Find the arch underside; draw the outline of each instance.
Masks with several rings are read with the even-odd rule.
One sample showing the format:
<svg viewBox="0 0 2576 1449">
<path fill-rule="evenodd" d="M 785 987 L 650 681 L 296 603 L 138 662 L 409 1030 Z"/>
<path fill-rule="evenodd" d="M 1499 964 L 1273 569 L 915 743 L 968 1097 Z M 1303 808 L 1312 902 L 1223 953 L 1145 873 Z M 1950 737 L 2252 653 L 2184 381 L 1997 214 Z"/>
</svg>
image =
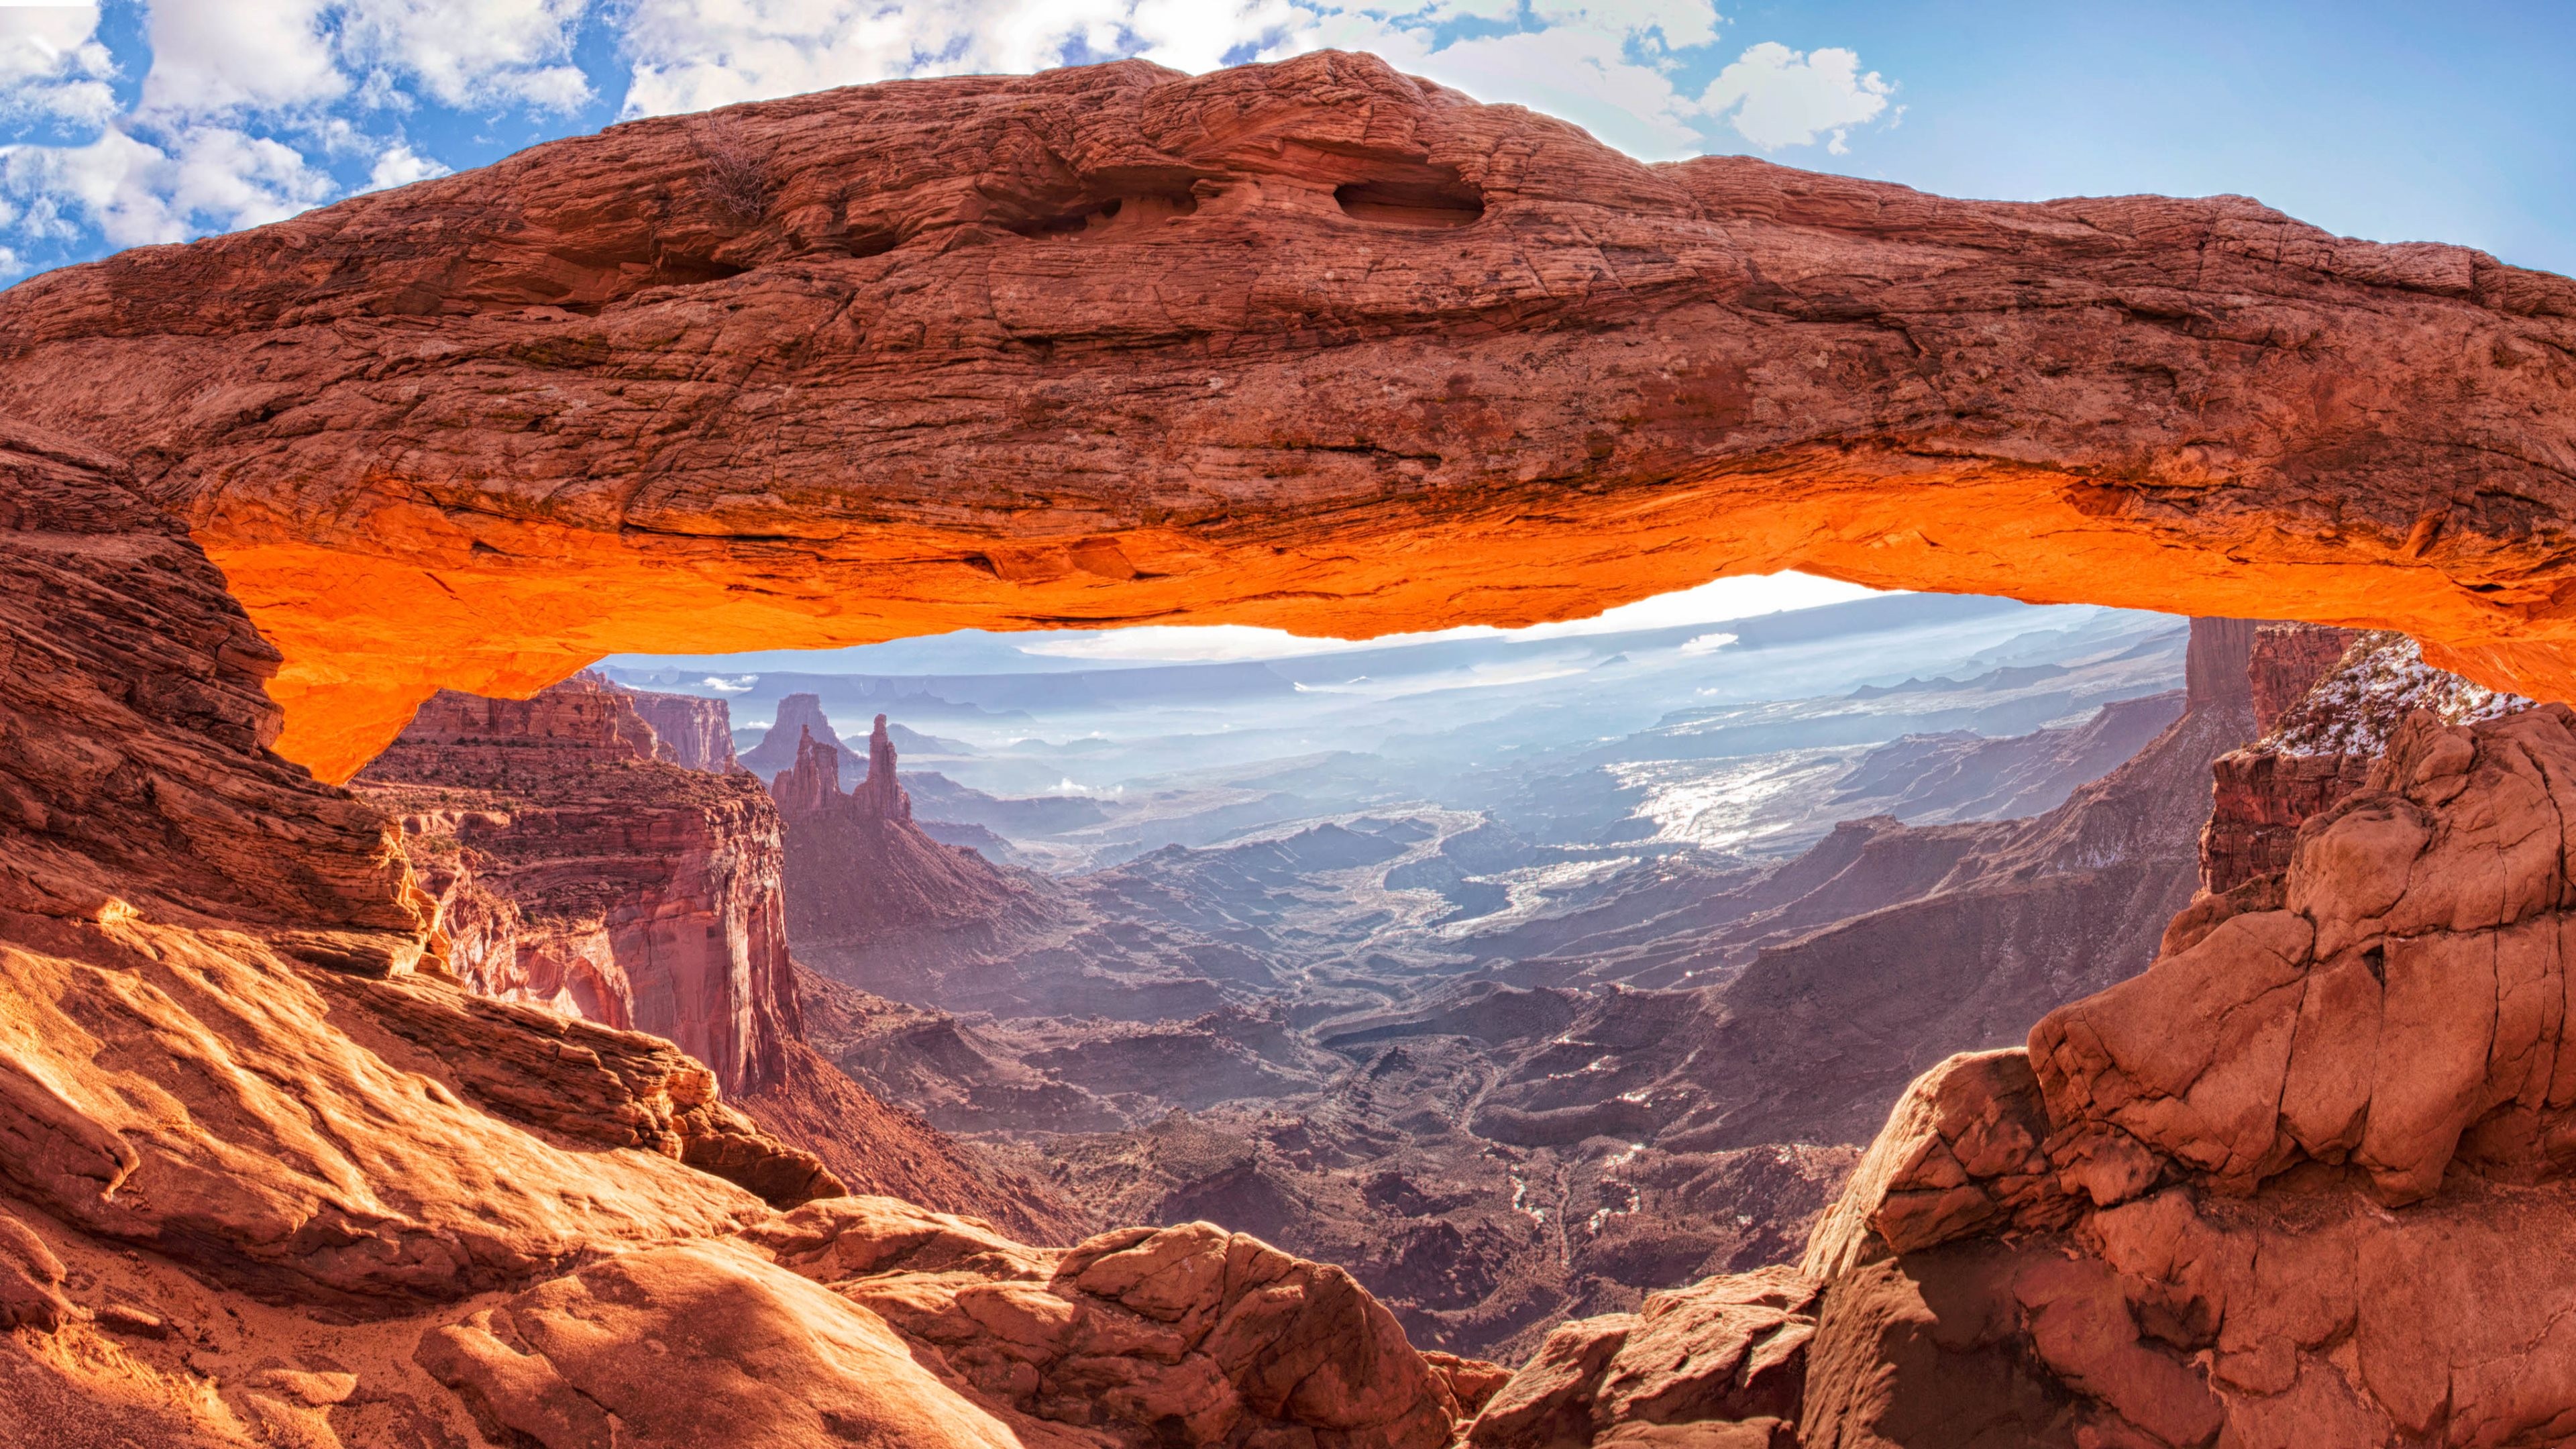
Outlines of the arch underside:
<svg viewBox="0 0 2576 1449">
<path fill-rule="evenodd" d="M 107 456 L 189 527 L 285 662 L 270 689 L 287 714 L 280 751 L 334 780 L 363 764 L 436 687 L 522 695 L 610 652 L 835 646 L 950 629 L 1235 622 L 1341 635 L 1568 618 L 1725 574 L 1799 568 L 1873 585 L 2405 629 L 2445 666 L 2535 697 L 2576 698 L 2576 283 L 2452 248 L 2338 240 L 2239 198 L 1969 203 L 1728 157 L 1645 167 L 1544 116 L 1476 104 L 1358 56 L 1326 55 L 1191 78 L 1132 62 L 1017 79 L 896 83 L 637 124 L 240 235 L 53 272 L 0 295 L 0 411 Z M 764 161 L 757 177 L 710 173 L 709 125 Z"/>
</svg>

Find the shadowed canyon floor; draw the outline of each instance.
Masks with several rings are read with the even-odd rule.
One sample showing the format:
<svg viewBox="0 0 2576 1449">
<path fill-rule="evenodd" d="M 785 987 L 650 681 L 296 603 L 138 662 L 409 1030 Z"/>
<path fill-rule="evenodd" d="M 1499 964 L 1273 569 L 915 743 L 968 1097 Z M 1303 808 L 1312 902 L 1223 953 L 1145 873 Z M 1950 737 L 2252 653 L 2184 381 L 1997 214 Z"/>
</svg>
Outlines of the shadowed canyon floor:
<svg viewBox="0 0 2576 1449">
<path fill-rule="evenodd" d="M 868 1443 L 974 1449 L 2551 1445 L 2576 1432 L 2576 1052 L 2567 1047 L 2576 886 L 2576 719 L 2564 697 L 2576 286 L 2454 248 L 2341 242 L 2238 199 L 1977 204 L 1735 161 L 1636 166 L 1566 127 L 1329 54 L 1191 79 L 1139 64 L 839 91 L 720 115 L 763 169 L 757 205 L 719 205 L 690 122 L 646 122 L 245 234 L 58 271 L 0 296 L 0 1441 L 433 1449 Z M 535 693 L 611 648 L 840 643 L 956 626 L 1227 619 L 1359 631 L 1574 614 L 1720 572 L 1797 562 L 1867 580 L 2370 626 L 2352 638 L 2215 617 L 2066 663 L 2069 700 L 2009 731 L 1845 738 L 1812 810 L 1728 813 L 1717 777 L 1823 716 L 1736 699 L 1652 722 L 1665 772 L 1592 761 L 1652 810 L 1499 784 L 1494 811 L 1360 809 L 1192 842 L 1082 840 L 1083 874 L 1042 876 L 937 840 L 914 810 L 1004 797 L 901 782 L 891 720 L 856 754 L 800 736 L 769 788 L 729 772 L 715 711 L 578 682 L 522 704 L 435 692 Z M 2046 694 L 2056 676 L 1986 673 L 1870 685 L 1850 714 Z M 1035 1111 L 1098 1117 L 1083 1134 L 961 1142 Z M 1057 1187 L 1166 1223 L 1052 1223 Z M 1754 820 L 1777 849 L 1728 865 L 1696 852 Z M 2152 655 L 2180 668 L 2180 699 L 2126 673 Z M 1502 1366 L 1436 1344 L 1509 1345 Z"/>
</svg>

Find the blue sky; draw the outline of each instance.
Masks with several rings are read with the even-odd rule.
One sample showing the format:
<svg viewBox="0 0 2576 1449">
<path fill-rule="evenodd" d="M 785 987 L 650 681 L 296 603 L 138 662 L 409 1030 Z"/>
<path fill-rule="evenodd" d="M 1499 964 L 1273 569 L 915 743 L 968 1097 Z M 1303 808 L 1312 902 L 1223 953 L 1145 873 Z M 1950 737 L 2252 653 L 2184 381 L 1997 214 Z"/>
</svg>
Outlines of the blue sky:
<svg viewBox="0 0 2576 1449">
<path fill-rule="evenodd" d="M 2384 239 L 2462 241 L 2524 265 L 2576 273 L 2576 3 L 2016 3 L 1725 3 L 1690 0 L 1436 0 L 1410 8 L 1361 0 L 328 0 L 201 0 L 33 7 L 0 1 L 0 281 L 133 245 L 253 225 L 368 188 L 480 165 L 536 141 L 619 119 L 902 75 L 1005 70 L 1138 53 L 1191 71 L 1327 45 L 1366 48 L 1470 93 L 1551 110 L 1650 160 L 1731 151 L 1965 195 L 2024 198 L 2137 191 L 2247 193 L 2338 232 Z"/>
</svg>

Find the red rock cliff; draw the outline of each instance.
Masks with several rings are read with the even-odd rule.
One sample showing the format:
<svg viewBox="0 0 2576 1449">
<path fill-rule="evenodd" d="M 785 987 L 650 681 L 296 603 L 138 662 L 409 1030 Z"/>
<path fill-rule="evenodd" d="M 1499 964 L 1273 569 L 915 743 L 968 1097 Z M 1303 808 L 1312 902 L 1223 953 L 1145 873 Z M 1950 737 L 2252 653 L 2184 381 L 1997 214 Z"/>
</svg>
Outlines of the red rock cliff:
<svg viewBox="0 0 2576 1449">
<path fill-rule="evenodd" d="M 2300 825 L 2358 789 L 2408 713 L 2425 708 L 2447 723 L 2473 721 L 2529 704 L 2425 664 L 2419 646 L 2403 636 L 2275 623 L 2256 637 L 2253 671 L 2261 739 L 2214 762 L 2215 804 L 2201 843 L 2202 887 L 2221 895 L 2275 879 L 2287 868 Z"/>
<path fill-rule="evenodd" d="M 690 768 L 720 773 L 734 768 L 736 761 L 731 734 L 729 707 L 725 700 L 629 689 L 635 709 L 661 742 L 657 756 Z"/>
<path fill-rule="evenodd" d="M 779 1078 L 797 1017 L 782 910 L 782 847 L 777 812 L 752 776 L 710 773 L 655 759 L 655 735 L 637 713 L 634 697 L 585 674 L 521 702 L 442 693 L 357 780 L 358 790 L 404 820 L 409 847 L 438 897 L 457 968 L 486 995 L 544 1002 L 603 1023 L 664 1036 L 715 1070 L 729 1091 L 744 1092 Z"/>
</svg>

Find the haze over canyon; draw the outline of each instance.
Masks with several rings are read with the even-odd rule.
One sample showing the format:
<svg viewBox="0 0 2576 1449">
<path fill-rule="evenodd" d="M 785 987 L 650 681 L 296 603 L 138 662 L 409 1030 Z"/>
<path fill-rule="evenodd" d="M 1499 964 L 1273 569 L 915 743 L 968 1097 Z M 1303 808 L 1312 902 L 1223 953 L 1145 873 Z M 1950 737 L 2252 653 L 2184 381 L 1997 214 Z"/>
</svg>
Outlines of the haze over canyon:
<svg viewBox="0 0 2576 1449">
<path fill-rule="evenodd" d="M 53 270 L 0 294 L 0 1442 L 80 1446 L 914 1446 L 986 1449 L 2548 1445 L 2576 1436 L 2576 1068 L 2567 965 L 2576 952 L 2576 283 L 2455 247 L 2339 239 L 2241 198 L 1970 202 L 1728 157 L 1646 166 L 1545 115 L 1480 103 L 1355 53 L 1185 75 L 1140 62 L 850 88 L 617 127 L 240 233 Z M 1792 567 L 1885 592 L 1642 617 L 1622 605 Z"/>
</svg>

